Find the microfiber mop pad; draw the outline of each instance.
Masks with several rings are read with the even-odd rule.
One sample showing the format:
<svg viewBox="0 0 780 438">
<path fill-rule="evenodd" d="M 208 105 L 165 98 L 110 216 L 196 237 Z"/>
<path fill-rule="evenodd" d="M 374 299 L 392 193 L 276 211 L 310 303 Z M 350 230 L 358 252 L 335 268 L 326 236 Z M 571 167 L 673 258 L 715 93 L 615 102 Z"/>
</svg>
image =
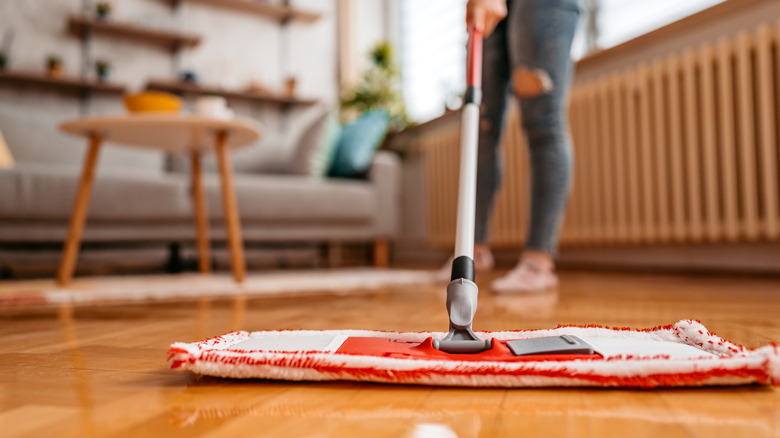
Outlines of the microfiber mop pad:
<svg viewBox="0 0 780 438">
<path fill-rule="evenodd" d="M 442 338 L 446 333 L 402 333 L 348 330 L 340 331 L 286 331 L 234 332 L 195 343 L 175 343 L 169 349 L 171 367 L 204 375 L 232 378 L 255 378 L 300 381 L 331 381 L 335 380 L 446 386 L 481 387 L 623 387 L 644 388 L 715 385 L 780 384 L 780 350 L 773 345 L 751 350 L 727 341 L 711 333 L 697 321 L 685 320 L 673 325 L 639 330 L 619 328 L 564 326 L 555 329 L 495 332 L 476 332 L 481 339 L 493 338 L 492 349 L 476 354 L 450 354 L 433 348 L 432 340 Z M 507 348 L 506 341 L 562 335 L 576 336 L 593 346 L 594 354 L 516 356 Z"/>
</svg>

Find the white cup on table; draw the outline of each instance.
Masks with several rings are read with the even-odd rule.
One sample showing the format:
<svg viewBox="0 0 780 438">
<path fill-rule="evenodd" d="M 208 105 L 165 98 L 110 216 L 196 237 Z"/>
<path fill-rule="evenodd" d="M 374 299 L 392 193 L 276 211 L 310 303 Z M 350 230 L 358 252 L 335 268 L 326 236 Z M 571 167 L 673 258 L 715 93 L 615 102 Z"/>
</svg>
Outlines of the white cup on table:
<svg viewBox="0 0 780 438">
<path fill-rule="evenodd" d="M 195 110 L 197 115 L 222 119 L 229 119 L 234 117 L 233 111 L 227 106 L 227 102 L 225 98 L 220 96 L 204 96 L 198 98 L 195 103 Z"/>
</svg>

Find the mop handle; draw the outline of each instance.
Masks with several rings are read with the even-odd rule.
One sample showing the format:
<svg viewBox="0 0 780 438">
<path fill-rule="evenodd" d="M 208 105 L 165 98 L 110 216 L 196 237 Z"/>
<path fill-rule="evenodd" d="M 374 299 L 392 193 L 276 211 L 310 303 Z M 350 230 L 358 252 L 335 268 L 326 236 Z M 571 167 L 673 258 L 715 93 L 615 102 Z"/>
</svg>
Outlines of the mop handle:
<svg viewBox="0 0 780 438">
<path fill-rule="evenodd" d="M 467 86 L 461 118 L 461 139 L 460 164 L 455 251 L 451 279 L 465 278 L 474 281 L 474 267 L 473 258 L 475 231 L 477 157 L 478 140 L 479 112 L 481 98 L 482 38 L 482 33 L 472 27 L 469 31 L 469 39 L 467 59 Z"/>
<path fill-rule="evenodd" d="M 483 37 L 482 32 L 472 27 L 469 31 L 469 38 L 467 60 L 467 86 L 479 89 L 481 88 L 482 59 L 482 53 Z"/>
</svg>

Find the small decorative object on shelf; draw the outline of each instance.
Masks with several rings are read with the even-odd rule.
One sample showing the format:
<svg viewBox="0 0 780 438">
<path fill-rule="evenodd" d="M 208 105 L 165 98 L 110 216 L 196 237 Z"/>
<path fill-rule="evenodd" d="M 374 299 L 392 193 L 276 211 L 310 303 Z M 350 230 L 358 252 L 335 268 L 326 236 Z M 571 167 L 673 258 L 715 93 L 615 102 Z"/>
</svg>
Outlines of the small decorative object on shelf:
<svg viewBox="0 0 780 438">
<path fill-rule="evenodd" d="M 61 58 L 57 56 L 53 55 L 49 55 L 46 60 L 46 69 L 48 77 L 57 78 L 61 78 L 63 71 L 63 63 Z"/>
<path fill-rule="evenodd" d="M 295 77 L 289 76 L 285 81 L 285 95 L 288 97 L 293 98 L 295 95 L 295 93 L 297 85 L 297 78 Z"/>
<path fill-rule="evenodd" d="M 10 47 L 14 37 L 14 33 L 13 30 L 6 30 L 3 34 L 2 41 L 0 44 L 0 70 L 5 69 L 8 63 L 8 59 L 10 51 Z"/>
<path fill-rule="evenodd" d="M 189 70 L 185 71 L 184 71 L 180 74 L 180 78 L 182 82 L 191 83 L 197 83 L 197 75 L 194 71 Z"/>
<path fill-rule="evenodd" d="M 96 2 L 95 8 L 96 16 L 100 19 L 105 20 L 109 18 L 112 10 L 112 5 L 108 2 Z"/>
<path fill-rule="evenodd" d="M 109 80 L 111 68 L 111 64 L 104 60 L 95 60 L 95 68 L 97 79 L 101 82 L 106 82 Z"/>
<path fill-rule="evenodd" d="M 270 95 L 272 94 L 271 90 L 258 79 L 254 79 L 250 81 L 250 82 L 245 92 L 260 95 Z"/>
</svg>

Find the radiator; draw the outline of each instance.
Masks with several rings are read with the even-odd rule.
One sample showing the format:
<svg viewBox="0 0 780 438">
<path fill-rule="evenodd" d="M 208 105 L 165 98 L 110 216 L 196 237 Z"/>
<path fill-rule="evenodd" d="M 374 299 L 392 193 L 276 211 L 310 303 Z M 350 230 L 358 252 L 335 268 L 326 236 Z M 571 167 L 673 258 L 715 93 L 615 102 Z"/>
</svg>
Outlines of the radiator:
<svg viewBox="0 0 780 438">
<path fill-rule="evenodd" d="M 780 124 L 780 25 L 768 26 L 694 47 L 584 83 L 578 81 L 571 91 L 569 116 L 575 154 L 572 189 L 561 235 L 562 245 L 642 244 L 777 241 L 780 237 L 780 183 L 778 179 Z M 430 244 L 448 247 L 454 243 L 459 134 L 457 122 L 421 133 L 418 139 L 425 162 L 428 236 Z M 491 223 L 491 245 L 517 247 L 524 242 L 528 206 L 528 161 L 518 113 L 510 110 L 502 145 L 505 161 L 505 175 Z"/>
</svg>

